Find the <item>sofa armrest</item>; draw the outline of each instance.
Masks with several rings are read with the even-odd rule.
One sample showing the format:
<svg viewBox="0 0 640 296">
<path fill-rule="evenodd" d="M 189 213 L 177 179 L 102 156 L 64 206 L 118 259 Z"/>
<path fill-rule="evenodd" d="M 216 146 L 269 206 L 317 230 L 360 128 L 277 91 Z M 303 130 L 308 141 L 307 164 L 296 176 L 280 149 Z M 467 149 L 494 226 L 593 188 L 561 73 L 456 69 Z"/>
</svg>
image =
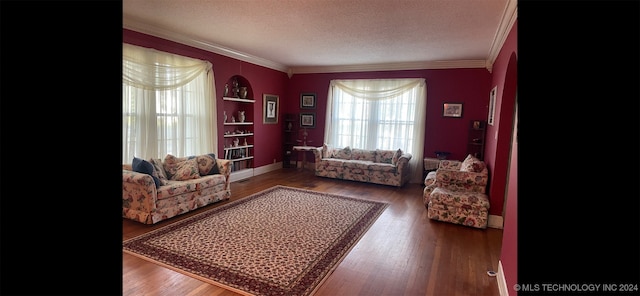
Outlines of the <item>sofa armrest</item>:
<svg viewBox="0 0 640 296">
<path fill-rule="evenodd" d="M 123 183 L 129 183 L 138 186 L 146 187 L 150 189 L 156 189 L 155 184 L 151 175 L 123 169 Z"/>
<path fill-rule="evenodd" d="M 442 169 L 459 171 L 462 163 L 462 161 L 454 160 L 440 160 L 439 164 L 438 169 Z"/>
<path fill-rule="evenodd" d="M 123 169 L 123 191 L 122 195 L 123 201 L 123 208 L 129 208 L 140 212 L 149 213 L 156 208 L 157 192 L 156 186 L 151 175 Z"/>
<path fill-rule="evenodd" d="M 316 165 L 319 164 L 322 158 L 323 148 L 322 146 L 318 147 L 315 147 L 315 148 L 310 151 L 312 151 L 314 155 L 315 163 Z"/>
<path fill-rule="evenodd" d="M 226 180 L 225 189 L 229 190 L 230 188 L 230 182 L 231 164 L 231 160 L 225 159 L 216 159 L 216 163 L 217 163 L 220 174 L 224 175 Z"/>
<path fill-rule="evenodd" d="M 473 185 L 482 186 L 486 186 L 488 182 L 488 173 L 482 173 L 468 172 L 456 170 L 438 169 L 436 172 L 436 182 L 441 182 L 445 183 L 458 184 Z"/>
<path fill-rule="evenodd" d="M 405 152 L 398 158 L 396 165 L 398 169 L 398 171 L 403 171 L 406 166 L 407 170 L 409 166 L 408 163 L 411 159 L 412 158 L 412 154 Z"/>
</svg>

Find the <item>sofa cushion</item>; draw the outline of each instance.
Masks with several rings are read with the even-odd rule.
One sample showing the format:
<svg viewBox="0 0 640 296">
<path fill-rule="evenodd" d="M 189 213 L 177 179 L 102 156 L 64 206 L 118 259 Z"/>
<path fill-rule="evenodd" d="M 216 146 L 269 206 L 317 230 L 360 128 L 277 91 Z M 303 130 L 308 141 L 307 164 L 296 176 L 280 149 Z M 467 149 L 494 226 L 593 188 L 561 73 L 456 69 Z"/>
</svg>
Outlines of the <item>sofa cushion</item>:
<svg viewBox="0 0 640 296">
<path fill-rule="evenodd" d="M 482 172 L 485 168 L 486 166 L 484 162 L 475 157 L 470 154 L 469 154 L 462 163 L 460 167 L 460 171 L 467 172 L 473 172 L 478 173 Z"/>
<path fill-rule="evenodd" d="M 155 184 L 156 188 L 160 187 L 161 183 L 156 172 L 155 171 L 154 166 L 149 162 L 143 159 L 136 157 L 134 157 L 132 163 L 132 168 L 135 172 L 147 174 L 151 176 Z"/>
<path fill-rule="evenodd" d="M 198 165 L 200 175 L 203 176 L 207 175 L 220 174 L 219 168 L 218 167 L 216 157 L 214 153 L 210 153 L 208 154 L 196 156 L 196 160 Z"/>
<path fill-rule="evenodd" d="M 152 158 L 148 161 L 154 166 L 154 169 L 160 181 L 161 185 L 167 185 L 168 181 L 168 179 L 166 175 L 162 161 L 158 158 Z"/>
<path fill-rule="evenodd" d="M 366 170 L 369 169 L 369 165 L 374 163 L 370 161 L 358 160 L 351 160 L 349 161 L 345 161 L 343 166 L 346 168 L 357 169 L 362 169 Z"/>
<path fill-rule="evenodd" d="M 395 151 L 391 150 L 384 150 L 376 149 L 376 157 L 375 162 L 380 163 L 386 163 L 391 164 L 392 162 L 393 156 L 395 155 Z"/>
<path fill-rule="evenodd" d="M 376 158 L 376 154 L 374 150 L 357 149 L 355 148 L 351 150 L 351 159 L 354 160 L 368 161 L 375 162 Z"/>
<path fill-rule="evenodd" d="M 174 175 L 170 179 L 180 181 L 199 178 L 200 176 L 198 164 L 195 158 L 191 158 L 176 164 L 176 171 Z"/>
<path fill-rule="evenodd" d="M 347 160 L 351 159 L 351 150 L 350 146 L 346 146 L 345 148 L 338 150 L 334 157 L 339 159 L 343 159 Z"/>
<path fill-rule="evenodd" d="M 403 151 L 400 149 L 398 149 L 394 154 L 392 158 L 392 165 L 397 165 L 399 158 L 403 155 Z"/>
</svg>

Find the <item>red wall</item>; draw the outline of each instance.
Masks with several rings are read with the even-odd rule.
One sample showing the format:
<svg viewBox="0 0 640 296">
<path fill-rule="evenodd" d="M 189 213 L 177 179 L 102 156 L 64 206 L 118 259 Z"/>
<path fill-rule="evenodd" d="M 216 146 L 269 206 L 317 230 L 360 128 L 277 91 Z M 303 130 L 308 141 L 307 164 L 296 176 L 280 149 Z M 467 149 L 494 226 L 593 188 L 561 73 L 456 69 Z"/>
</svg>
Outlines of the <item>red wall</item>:
<svg viewBox="0 0 640 296">
<path fill-rule="evenodd" d="M 492 214 L 501 215 L 504 219 L 503 237 L 500 262 L 501 261 L 509 295 L 518 295 L 512 288 L 517 282 L 517 166 L 517 142 L 512 136 L 514 128 L 514 117 L 517 93 L 517 30 L 518 24 L 516 20 L 493 66 L 493 72 L 492 87 L 498 85 L 496 116 L 496 125 L 488 127 L 487 148 L 488 152 L 486 158 L 487 164 L 494 173 L 490 186 L 491 208 L 499 208 L 500 212 L 491 211 Z M 503 214 L 503 196 L 506 196 L 506 204 Z M 493 137 L 497 132 L 498 140 Z"/>
<path fill-rule="evenodd" d="M 308 131 L 311 144 L 319 146 L 323 144 L 325 118 L 324 117 L 330 80 L 334 79 L 383 78 L 425 78 L 427 89 L 426 125 L 424 151 L 424 157 L 435 157 L 435 151 L 448 151 L 452 153 L 448 158 L 461 160 L 466 157 L 468 128 L 470 120 L 486 120 L 488 112 L 490 73 L 485 69 L 447 69 L 364 72 L 338 73 L 308 74 L 294 74 L 290 80 L 288 97 L 292 99 L 286 112 L 295 113 L 312 111 L 316 113 L 317 120 L 315 128 Z M 463 111 L 462 118 L 448 118 L 442 117 L 442 106 L 443 102 L 456 102 L 463 103 Z M 315 110 L 299 109 L 299 94 L 309 92 L 317 94 L 317 105 Z"/>
</svg>

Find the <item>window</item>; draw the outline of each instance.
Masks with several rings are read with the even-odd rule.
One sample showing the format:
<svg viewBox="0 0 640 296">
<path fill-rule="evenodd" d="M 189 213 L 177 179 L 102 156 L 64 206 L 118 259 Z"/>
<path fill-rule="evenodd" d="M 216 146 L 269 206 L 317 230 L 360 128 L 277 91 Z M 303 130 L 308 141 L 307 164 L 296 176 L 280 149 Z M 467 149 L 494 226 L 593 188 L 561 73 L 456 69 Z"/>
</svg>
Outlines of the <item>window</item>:
<svg viewBox="0 0 640 296">
<path fill-rule="evenodd" d="M 409 163 L 412 171 L 412 183 L 422 183 L 422 157 L 423 153 L 426 104 L 425 79 L 379 79 L 369 80 L 362 80 L 335 80 L 331 81 L 328 99 L 325 134 L 325 143 L 335 147 L 342 147 L 349 146 L 353 148 L 368 149 L 382 149 L 395 150 L 399 148 L 413 155 Z"/>
<path fill-rule="evenodd" d="M 210 61 L 203 61 L 128 44 L 123 44 L 123 154 L 123 163 L 130 163 L 134 156 L 146 159 L 152 158 L 163 158 L 167 153 L 180 157 L 215 152 L 217 148 L 217 138 L 215 93 L 213 83 L 214 77 Z"/>
</svg>

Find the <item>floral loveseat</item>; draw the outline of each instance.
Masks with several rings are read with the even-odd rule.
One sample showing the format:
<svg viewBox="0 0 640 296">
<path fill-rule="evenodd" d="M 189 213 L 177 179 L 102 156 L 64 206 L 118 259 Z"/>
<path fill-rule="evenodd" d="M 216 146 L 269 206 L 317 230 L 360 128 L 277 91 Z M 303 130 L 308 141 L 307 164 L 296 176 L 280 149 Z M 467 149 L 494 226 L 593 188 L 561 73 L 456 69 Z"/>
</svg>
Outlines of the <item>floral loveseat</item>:
<svg viewBox="0 0 640 296">
<path fill-rule="evenodd" d="M 230 160 L 217 159 L 214 154 L 209 154 L 178 158 L 170 154 L 165 157 L 164 162 L 157 158 L 146 160 L 134 157 L 132 164 L 123 164 L 123 202 L 122 213 L 123 217 L 147 224 L 154 224 L 158 222 L 219 201 L 230 199 Z"/>
<path fill-rule="evenodd" d="M 315 157 L 315 176 L 349 180 L 395 186 L 401 187 L 410 180 L 409 161 L 413 156 L 409 153 L 405 153 L 401 149 L 395 150 L 375 150 L 353 149 L 348 146 L 344 148 L 332 148 L 326 144 L 313 150 Z"/>
<path fill-rule="evenodd" d="M 486 228 L 488 223 L 488 212 L 490 205 L 488 197 L 485 193 L 488 180 L 488 169 L 484 162 L 468 154 L 464 161 L 450 160 L 441 160 L 436 171 L 429 172 L 424 181 L 425 187 L 423 191 L 424 204 L 427 209 L 427 217 L 431 219 L 479 228 Z"/>
</svg>

